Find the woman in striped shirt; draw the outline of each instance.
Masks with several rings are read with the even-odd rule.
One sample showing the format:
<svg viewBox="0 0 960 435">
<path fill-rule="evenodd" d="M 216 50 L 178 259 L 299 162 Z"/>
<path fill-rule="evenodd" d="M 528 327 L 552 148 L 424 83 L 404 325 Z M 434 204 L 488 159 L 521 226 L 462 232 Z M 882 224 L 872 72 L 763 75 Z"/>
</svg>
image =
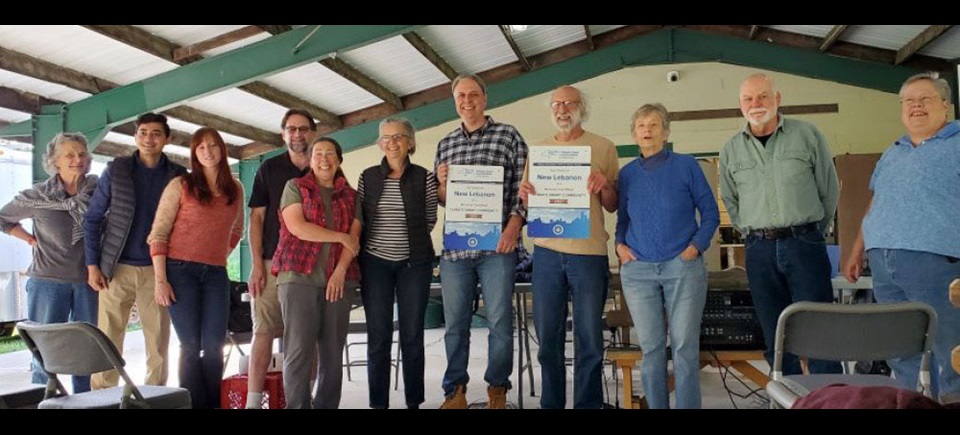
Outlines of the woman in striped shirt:
<svg viewBox="0 0 960 435">
<path fill-rule="evenodd" d="M 367 168 L 361 175 L 358 186 L 358 202 L 363 227 L 360 262 L 362 272 L 361 293 L 367 321 L 369 401 L 370 408 L 389 408 L 390 352 L 393 334 L 394 304 L 396 300 L 403 368 L 406 406 L 416 409 L 424 400 L 424 320 L 435 253 L 430 234 L 437 220 L 437 182 L 434 174 L 409 161 L 416 148 L 415 131 L 410 122 L 402 118 L 388 118 L 380 123 L 378 144 L 384 155 L 380 165 Z"/>
<path fill-rule="evenodd" d="M 243 187 L 232 175 L 227 162 L 227 151 L 224 141 L 216 130 L 206 127 L 196 130 L 191 139 L 191 173 L 172 179 L 162 194 L 148 240 L 155 274 L 155 297 L 159 305 L 169 308 L 171 320 L 180 342 L 179 372 L 180 386 L 189 390 L 193 407 L 205 409 L 218 408 L 220 401 L 220 383 L 223 373 L 223 350 L 227 327 L 230 282 L 226 269 L 228 255 L 235 248 L 243 234 Z"/>
</svg>

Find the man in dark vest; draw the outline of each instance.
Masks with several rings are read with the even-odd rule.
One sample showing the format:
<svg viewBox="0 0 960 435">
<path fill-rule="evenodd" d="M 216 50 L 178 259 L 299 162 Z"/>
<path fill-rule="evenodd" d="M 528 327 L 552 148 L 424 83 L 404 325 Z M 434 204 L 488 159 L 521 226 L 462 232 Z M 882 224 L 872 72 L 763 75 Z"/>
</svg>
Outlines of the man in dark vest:
<svg viewBox="0 0 960 435">
<path fill-rule="evenodd" d="M 117 158 L 107 166 L 91 199 L 84 221 L 86 263 L 88 270 L 88 284 L 99 293 L 98 327 L 104 331 L 121 353 L 127 324 L 133 304 L 136 303 L 143 330 L 147 358 L 146 385 L 166 385 L 168 371 L 167 357 L 170 333 L 170 319 L 167 309 L 158 305 L 154 297 L 155 278 L 147 239 L 162 192 L 171 179 L 186 173 L 185 168 L 169 160 L 162 152 L 170 137 L 170 130 L 165 115 L 148 113 L 140 116 L 135 122 L 137 151 L 131 156 Z M 118 373 L 113 370 L 94 375 L 91 380 L 92 389 L 110 388 L 118 385 Z"/>
</svg>

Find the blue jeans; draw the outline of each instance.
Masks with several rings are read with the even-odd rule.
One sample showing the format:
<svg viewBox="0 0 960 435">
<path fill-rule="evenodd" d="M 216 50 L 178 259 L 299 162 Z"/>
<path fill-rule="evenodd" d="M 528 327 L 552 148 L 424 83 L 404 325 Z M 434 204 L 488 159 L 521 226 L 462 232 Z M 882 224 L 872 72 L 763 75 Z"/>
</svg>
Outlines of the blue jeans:
<svg viewBox="0 0 960 435">
<path fill-rule="evenodd" d="M 878 302 L 885 303 L 908 301 L 919 301 L 931 305 L 937 314 L 937 326 L 934 338 L 931 371 L 931 388 L 933 396 L 953 400 L 960 399 L 960 376 L 951 367 L 951 350 L 960 344 L 960 310 L 951 304 L 948 297 L 948 287 L 953 279 L 960 277 L 960 260 L 926 252 L 880 248 L 867 251 L 873 278 L 873 291 Z M 921 356 L 912 358 L 889 360 L 890 365 L 905 387 L 914 390 L 918 387 L 919 367 Z"/>
<path fill-rule="evenodd" d="M 761 239 L 750 234 L 746 240 L 746 269 L 752 298 L 764 337 L 766 347 L 765 358 L 772 368 L 777 324 L 780 313 L 792 303 L 801 301 L 834 302 L 832 283 L 830 279 L 830 263 L 822 233 L 818 231 L 810 231 L 791 238 L 777 239 Z M 840 362 L 809 359 L 809 372 L 822 374 L 842 373 Z M 794 375 L 803 373 L 797 355 L 783 353 L 782 375 Z"/>
<path fill-rule="evenodd" d="M 44 324 L 57 323 L 62 323 L 70 321 L 82 321 L 97 325 L 98 300 L 98 294 L 85 283 L 59 283 L 54 281 L 36 278 L 31 278 L 26 282 L 28 320 Z M 90 391 L 90 376 L 72 376 L 73 393 L 78 393 Z M 32 375 L 32 382 L 36 384 L 46 384 L 49 378 L 34 359 L 31 363 Z"/>
<path fill-rule="evenodd" d="M 670 407 L 669 398 L 666 345 L 668 332 L 672 351 L 677 409 L 701 409 L 699 341 L 701 320 L 706 299 L 707 285 L 706 271 L 702 256 L 686 262 L 678 257 L 662 262 L 630 261 L 621 267 L 623 294 L 630 312 L 643 354 L 641 365 L 641 380 L 650 409 L 666 409 Z"/>
<path fill-rule="evenodd" d="M 601 408 L 603 404 L 602 377 L 603 343 L 603 322 L 602 318 L 609 280 L 607 256 L 568 254 L 537 246 L 533 256 L 533 316 L 539 344 L 538 359 L 541 366 L 542 385 L 541 408 L 563 409 L 566 403 L 566 377 L 565 358 L 566 320 L 568 313 L 568 300 L 572 299 L 573 305 L 574 339 L 574 408 Z"/>
<path fill-rule="evenodd" d="M 472 318 L 472 305 L 478 290 L 477 285 L 479 280 L 489 328 L 488 345 L 488 364 L 484 378 L 490 386 L 511 388 L 510 377 L 513 367 L 512 295 L 514 290 L 517 256 L 515 252 L 507 254 L 491 254 L 480 258 L 453 261 L 442 258 L 440 266 L 445 323 L 445 348 L 448 365 L 441 383 L 446 395 L 452 394 L 458 385 L 467 385 L 469 381 L 467 370 L 469 358 L 470 338 L 470 329 Z"/>
<path fill-rule="evenodd" d="M 388 408 L 391 367 L 391 349 L 393 334 L 394 303 L 396 299 L 406 405 L 417 406 L 424 402 L 424 320 L 429 294 L 432 266 L 430 262 L 411 264 L 407 261 L 389 261 L 363 252 L 360 257 L 360 265 L 362 269 L 361 295 L 365 312 L 368 342 L 367 353 L 367 367 L 369 387 L 369 407 L 374 408 Z"/>
<path fill-rule="evenodd" d="M 223 350 L 227 329 L 230 283 L 225 267 L 193 262 L 167 259 L 167 276 L 175 295 L 176 300 L 169 308 L 171 320 L 180 342 L 179 373 L 180 386 L 190 391 L 193 408 L 206 409 L 220 408 L 220 384 L 224 369 Z"/>
</svg>

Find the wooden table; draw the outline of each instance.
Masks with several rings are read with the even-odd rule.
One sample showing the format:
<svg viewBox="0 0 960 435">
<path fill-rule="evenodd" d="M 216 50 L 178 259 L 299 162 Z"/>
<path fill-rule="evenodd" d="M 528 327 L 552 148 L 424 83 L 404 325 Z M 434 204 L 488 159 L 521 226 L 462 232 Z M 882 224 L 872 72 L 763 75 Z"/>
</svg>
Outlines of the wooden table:
<svg viewBox="0 0 960 435">
<path fill-rule="evenodd" d="M 721 364 L 735 369 L 763 389 L 770 380 L 766 375 L 748 362 L 763 360 L 763 351 L 719 351 L 714 353 L 708 352 L 700 352 L 700 359 L 701 368 L 708 365 L 717 366 L 717 360 Z M 621 370 L 623 381 L 623 402 L 625 407 L 629 409 L 638 409 L 645 408 L 645 399 L 638 396 L 634 396 L 632 390 L 632 369 L 643 358 L 640 349 L 608 349 L 606 353 L 607 359 L 613 361 Z M 673 390 L 673 381 L 672 376 L 668 382 L 669 388 Z"/>
</svg>

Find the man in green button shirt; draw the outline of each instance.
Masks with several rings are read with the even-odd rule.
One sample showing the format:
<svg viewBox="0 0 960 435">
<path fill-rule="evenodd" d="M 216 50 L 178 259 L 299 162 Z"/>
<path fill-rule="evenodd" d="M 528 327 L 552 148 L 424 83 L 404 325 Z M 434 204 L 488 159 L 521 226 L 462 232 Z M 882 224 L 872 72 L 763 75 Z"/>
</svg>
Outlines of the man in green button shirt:
<svg viewBox="0 0 960 435">
<path fill-rule="evenodd" d="M 821 132 L 813 125 L 803 121 L 785 118 L 777 112 L 782 98 L 770 78 L 763 74 L 754 74 L 747 78 L 740 87 L 740 108 L 748 123 L 726 143 L 720 154 L 720 173 L 721 195 L 726 205 L 733 226 L 745 236 L 747 273 L 751 293 L 767 346 L 765 357 L 772 367 L 776 324 L 781 311 L 793 302 L 804 301 L 833 302 L 833 293 L 830 278 L 830 266 L 823 235 L 834 217 L 839 195 L 838 181 L 830 150 Z M 841 373 L 841 367 L 838 362 L 809 360 L 810 373 Z M 783 375 L 800 374 L 801 370 L 797 356 L 785 354 L 782 367 Z"/>
</svg>

